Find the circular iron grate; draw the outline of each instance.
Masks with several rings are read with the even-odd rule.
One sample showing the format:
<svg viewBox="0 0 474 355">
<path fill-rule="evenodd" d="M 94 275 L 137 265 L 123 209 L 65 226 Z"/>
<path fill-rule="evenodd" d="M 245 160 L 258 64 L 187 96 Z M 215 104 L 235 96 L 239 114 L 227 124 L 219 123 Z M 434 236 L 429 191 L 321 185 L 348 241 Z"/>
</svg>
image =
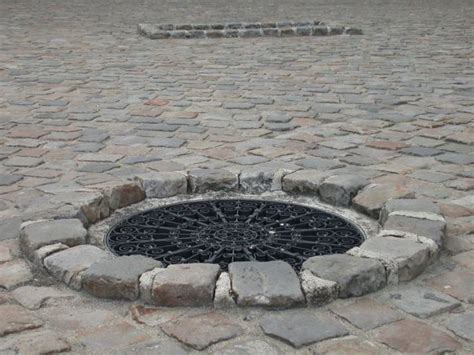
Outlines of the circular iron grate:
<svg viewBox="0 0 474 355">
<path fill-rule="evenodd" d="M 164 206 L 135 214 L 124 219 L 111 228 L 106 237 L 106 245 L 115 255 L 142 255 L 162 261 L 165 265 L 190 262 L 219 263 L 222 269 L 226 269 L 228 264 L 235 261 L 260 261 L 283 260 L 289 263 L 298 270 L 303 262 L 312 256 L 329 254 L 342 253 L 362 243 L 365 237 L 360 229 L 340 216 L 321 210 L 295 204 L 260 200 L 235 199 L 186 202 Z"/>
</svg>

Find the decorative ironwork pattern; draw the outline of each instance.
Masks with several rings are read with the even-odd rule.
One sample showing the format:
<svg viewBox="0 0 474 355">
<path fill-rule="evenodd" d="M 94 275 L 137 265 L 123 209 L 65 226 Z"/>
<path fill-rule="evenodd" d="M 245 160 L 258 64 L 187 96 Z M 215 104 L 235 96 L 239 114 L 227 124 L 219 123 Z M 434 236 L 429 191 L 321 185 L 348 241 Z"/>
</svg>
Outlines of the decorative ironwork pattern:
<svg viewBox="0 0 474 355">
<path fill-rule="evenodd" d="M 289 263 L 298 270 L 303 262 L 312 256 L 329 254 L 342 253 L 362 243 L 364 239 L 363 233 L 354 225 L 341 217 L 322 210 L 294 204 L 259 200 L 234 199 L 187 202 L 164 206 L 133 215 L 113 226 L 106 237 L 106 245 L 115 255 L 142 255 L 156 259 L 167 265 L 171 264 L 199 262 L 220 264 L 222 269 L 226 269 L 228 264 L 235 261 L 260 261 L 283 260 Z"/>
</svg>

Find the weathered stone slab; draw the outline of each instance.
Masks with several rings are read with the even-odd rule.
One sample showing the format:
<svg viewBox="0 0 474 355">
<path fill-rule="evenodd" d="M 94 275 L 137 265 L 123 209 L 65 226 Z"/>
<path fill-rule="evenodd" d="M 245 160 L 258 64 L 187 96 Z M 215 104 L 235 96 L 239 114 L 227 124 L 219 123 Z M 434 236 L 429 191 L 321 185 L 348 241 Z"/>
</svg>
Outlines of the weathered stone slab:
<svg viewBox="0 0 474 355">
<path fill-rule="evenodd" d="M 430 260 L 430 250 L 428 246 L 407 238 L 387 237 L 374 237 L 366 240 L 360 247 L 360 249 L 371 252 L 388 262 L 393 260 L 397 265 L 398 281 L 408 281 L 414 278 L 423 272 Z"/>
<path fill-rule="evenodd" d="M 16 301 L 28 309 L 35 310 L 40 308 L 49 301 L 55 301 L 53 300 L 72 298 L 74 297 L 74 295 L 51 287 L 44 287 L 24 286 L 16 289 L 12 292 L 12 294 Z"/>
<path fill-rule="evenodd" d="M 389 214 L 393 212 L 400 211 L 408 211 L 425 212 L 439 215 L 440 211 L 439 207 L 431 201 L 426 199 L 393 199 L 386 202 L 381 210 L 380 215 L 379 222 L 383 225 L 387 219 Z"/>
<path fill-rule="evenodd" d="M 152 304 L 152 296 L 153 282 L 156 275 L 161 272 L 166 270 L 162 267 L 158 267 L 151 270 L 145 272 L 140 276 L 139 281 L 139 287 L 140 299 L 144 302 L 148 304 Z"/>
<path fill-rule="evenodd" d="M 360 296 L 378 290 L 386 285 L 386 276 L 385 269 L 381 262 L 373 259 L 361 258 L 343 254 L 336 254 L 332 255 L 318 256 L 306 260 L 303 264 L 302 270 L 309 270 L 316 276 L 324 279 L 336 282 L 340 290 L 338 296 L 345 298 L 355 296 Z"/>
<path fill-rule="evenodd" d="M 352 202 L 355 208 L 372 217 L 378 219 L 380 211 L 386 202 L 392 199 L 403 199 L 412 198 L 415 196 L 413 192 L 401 185 L 397 184 L 371 184 L 362 189 L 355 197 Z"/>
<path fill-rule="evenodd" d="M 348 330 L 340 323 L 325 316 L 316 316 L 304 311 L 291 311 L 275 313 L 270 313 L 265 315 L 260 322 L 260 325 L 265 334 L 275 337 L 288 343 L 297 348 L 327 339 L 343 336 L 348 334 Z"/>
<path fill-rule="evenodd" d="M 373 333 L 375 340 L 403 353 L 416 354 L 422 354 L 431 353 L 440 354 L 448 352 L 454 352 L 462 346 L 459 342 L 449 335 L 427 324 L 416 320 L 406 319 L 377 328 Z"/>
<path fill-rule="evenodd" d="M 352 199 L 357 193 L 362 188 L 369 184 L 369 181 L 364 177 L 357 175 L 337 175 L 326 178 L 319 188 L 319 194 L 322 200 L 332 205 L 348 207 L 351 203 Z"/>
<path fill-rule="evenodd" d="M 162 324 L 161 328 L 166 334 L 175 338 L 187 345 L 198 350 L 202 350 L 213 344 L 236 337 L 243 332 L 242 328 L 237 324 L 230 321 L 228 317 L 211 311 L 210 313 L 184 317 L 180 317 L 179 319 Z"/>
<path fill-rule="evenodd" d="M 103 250 L 91 245 L 81 245 L 52 254 L 44 259 L 44 264 L 47 270 L 54 276 L 74 289 L 81 289 L 81 278 L 80 273 L 89 268 L 93 264 L 109 257 L 109 255 Z"/>
<path fill-rule="evenodd" d="M 232 173 L 226 170 L 220 169 L 199 169 L 195 170 L 191 170 L 188 175 L 189 181 L 189 188 L 192 193 L 200 193 L 208 191 L 227 191 L 234 190 L 238 188 L 238 178 L 237 174 Z"/>
<path fill-rule="evenodd" d="M 219 308 L 224 308 L 231 307 L 235 306 L 235 302 L 232 296 L 231 280 L 228 272 L 222 272 L 217 280 L 216 285 L 214 299 L 214 307 Z"/>
<path fill-rule="evenodd" d="M 303 270 L 300 274 L 301 286 L 305 295 L 307 302 L 311 304 L 322 305 L 329 302 L 338 297 L 338 286 L 336 282 L 323 279 L 315 276 L 311 271 L 307 270 Z"/>
<path fill-rule="evenodd" d="M 32 312 L 28 311 L 21 307 L 16 305 L 0 305 L 0 337 L 10 334 L 20 332 L 25 330 L 37 328 L 42 326 L 43 322 L 39 318 L 35 317 Z"/>
<path fill-rule="evenodd" d="M 229 265 L 229 273 L 232 283 L 232 289 L 236 297 L 237 304 L 244 306 L 260 306 L 283 307 L 289 307 L 303 303 L 304 299 L 299 280 L 297 275 L 290 265 L 282 261 L 272 261 L 268 262 L 234 262 Z"/>
<path fill-rule="evenodd" d="M 411 286 L 400 290 L 399 288 L 390 293 L 390 302 L 400 309 L 417 317 L 422 318 L 426 318 L 446 312 L 454 309 L 461 305 L 461 303 L 455 299 L 447 295 L 432 289 L 414 286 Z"/>
<path fill-rule="evenodd" d="M 137 181 L 142 185 L 147 198 L 164 198 L 187 193 L 187 179 L 185 175 L 177 172 L 157 172 L 153 173 L 143 174 L 136 177 Z"/>
<path fill-rule="evenodd" d="M 457 268 L 452 271 L 446 272 L 429 280 L 429 286 L 434 288 L 441 292 L 445 293 L 462 301 L 467 303 L 474 304 L 474 273 L 461 268 Z"/>
<path fill-rule="evenodd" d="M 32 332 L 26 332 L 9 338 L 0 346 L 0 350 L 11 350 L 18 354 L 50 354 L 66 352 L 71 350 L 70 344 L 59 335 L 50 330 L 39 330 Z"/>
<path fill-rule="evenodd" d="M 154 268 L 162 266 L 161 262 L 139 255 L 125 256 L 110 259 L 104 259 L 90 266 L 86 271 L 82 273 L 82 288 L 89 293 L 101 298 L 120 299 L 134 300 L 138 298 L 139 294 L 139 279 L 142 274 Z"/>
<path fill-rule="evenodd" d="M 285 169 L 277 169 L 273 167 L 261 167 L 257 166 L 257 167 L 246 169 L 241 171 L 239 177 L 240 189 L 244 192 L 255 193 L 259 193 L 267 191 L 280 190 L 282 183 L 282 178 L 292 171 Z"/>
<path fill-rule="evenodd" d="M 0 264 L 5 262 L 10 261 L 13 259 L 13 254 L 12 256 L 10 248 L 6 247 L 7 246 L 0 245 Z"/>
<path fill-rule="evenodd" d="M 402 314 L 385 305 L 383 305 L 371 299 L 365 298 L 363 299 L 359 299 L 348 305 L 333 305 L 329 308 L 341 317 L 347 320 L 355 326 L 365 331 L 367 331 L 383 325 L 397 321 L 403 318 Z"/>
<path fill-rule="evenodd" d="M 440 247 L 445 234 L 446 222 L 437 220 L 433 220 L 417 218 L 399 215 L 389 215 L 383 227 L 388 230 L 395 230 L 412 233 L 432 240 Z"/>
<path fill-rule="evenodd" d="M 57 202 L 64 203 L 77 208 L 81 211 L 81 215 L 86 220 L 82 221 L 89 224 L 92 224 L 109 216 L 110 214 L 110 209 L 107 200 L 102 193 L 96 192 L 64 192 L 57 195 L 53 198 L 53 202 Z"/>
<path fill-rule="evenodd" d="M 382 349 L 376 346 L 373 342 L 366 340 L 361 339 L 354 336 L 350 336 L 340 339 L 334 339 L 322 342 L 317 345 L 314 351 L 314 355 L 353 355 L 378 355 L 383 354 L 385 349 Z"/>
<path fill-rule="evenodd" d="M 264 341 L 256 339 L 257 340 L 248 340 L 236 343 L 217 350 L 212 353 L 214 355 L 252 355 L 256 354 L 273 355 L 284 355 L 281 351 L 272 345 Z"/>
<path fill-rule="evenodd" d="M 69 247 L 61 243 L 57 243 L 49 245 L 40 248 L 35 251 L 33 255 L 33 262 L 39 267 L 43 267 L 43 260 L 48 256 L 52 254 L 69 248 Z"/>
<path fill-rule="evenodd" d="M 52 244 L 61 243 L 71 247 L 86 243 L 87 231 L 80 220 L 76 219 L 61 219 L 57 220 L 36 222 L 28 224 L 21 230 L 20 237 L 20 245 L 24 253 L 32 260 L 35 251 L 40 248 Z"/>
<path fill-rule="evenodd" d="M 0 288 L 4 288 L 8 290 L 22 284 L 32 280 L 33 276 L 28 265 L 24 260 L 20 259 L 15 259 L 15 260 L 1 264 L 0 265 Z"/>
<path fill-rule="evenodd" d="M 322 183 L 331 174 L 325 171 L 309 170 L 301 170 L 287 175 L 283 177 L 282 187 L 283 191 L 291 193 L 317 194 Z"/>
<path fill-rule="evenodd" d="M 155 275 L 152 292 L 152 300 L 155 305 L 164 306 L 203 306 L 212 304 L 216 282 L 219 272 L 219 266 L 215 264 L 184 264 L 170 265 L 162 272 Z"/>
<path fill-rule="evenodd" d="M 474 342 L 474 312 L 470 311 L 471 312 L 467 312 L 460 314 L 456 314 L 449 317 L 447 324 L 447 328 L 454 332 L 458 336 L 470 342 Z"/>
<path fill-rule="evenodd" d="M 113 350 L 129 347 L 142 343 L 151 341 L 153 339 L 149 334 L 125 321 L 106 324 L 100 327 L 89 329 L 79 333 L 76 337 L 87 349 L 90 353 L 109 353 Z"/>
<path fill-rule="evenodd" d="M 190 353 L 183 348 L 174 341 L 170 339 L 159 339 L 161 340 L 151 341 L 144 344 L 138 344 L 132 347 L 114 352 L 114 355 L 129 355 L 133 354 L 148 355 L 155 355 L 159 354 L 168 355 L 187 355 Z"/>
<path fill-rule="evenodd" d="M 101 190 L 105 197 L 111 210 L 115 210 L 121 208 L 137 203 L 145 199 L 145 193 L 141 185 L 136 182 L 127 182 L 125 183 L 115 184 L 112 186 L 103 187 Z"/>
</svg>

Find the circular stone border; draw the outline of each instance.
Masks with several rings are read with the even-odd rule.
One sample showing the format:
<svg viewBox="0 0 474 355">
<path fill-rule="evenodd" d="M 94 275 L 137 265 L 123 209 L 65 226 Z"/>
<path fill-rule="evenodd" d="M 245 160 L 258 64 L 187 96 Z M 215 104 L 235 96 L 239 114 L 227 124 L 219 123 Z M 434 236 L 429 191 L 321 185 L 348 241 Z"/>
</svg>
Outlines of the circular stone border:
<svg viewBox="0 0 474 355">
<path fill-rule="evenodd" d="M 331 171 L 303 170 L 295 171 L 267 168 L 252 168 L 238 173 L 222 169 L 199 169 L 186 172 L 159 172 L 138 175 L 129 180 L 101 186 L 99 190 L 85 190 L 71 195 L 62 208 L 31 216 L 20 228 L 20 247 L 25 256 L 36 265 L 76 290 L 82 289 L 100 298 L 135 300 L 158 306 L 213 306 L 217 307 L 248 306 L 264 306 L 282 308 L 314 304 L 320 305 L 336 299 L 363 295 L 393 284 L 408 281 L 418 276 L 436 257 L 441 246 L 446 224 L 436 205 L 430 201 L 414 198 L 414 193 L 401 186 L 390 184 L 371 184 L 367 177 L 351 174 L 331 175 Z M 306 261 L 298 275 L 285 261 L 253 262 L 235 262 L 230 264 L 228 272 L 221 272 L 217 264 L 175 264 L 164 268 L 159 261 L 139 255 L 116 257 L 98 246 L 104 246 L 102 238 L 109 222 L 139 208 L 168 204 L 172 201 L 207 199 L 210 194 L 214 197 L 228 198 L 233 194 L 262 199 L 299 201 L 304 205 L 321 207 L 349 219 L 365 231 L 367 238 L 360 247 L 353 248 L 345 253 L 311 257 Z M 367 217 L 378 218 L 382 228 L 379 232 L 376 222 Z M 342 208 L 353 207 L 357 212 Z M 115 210 L 113 217 L 105 220 Z M 330 205 L 321 204 L 318 199 Z"/>
</svg>

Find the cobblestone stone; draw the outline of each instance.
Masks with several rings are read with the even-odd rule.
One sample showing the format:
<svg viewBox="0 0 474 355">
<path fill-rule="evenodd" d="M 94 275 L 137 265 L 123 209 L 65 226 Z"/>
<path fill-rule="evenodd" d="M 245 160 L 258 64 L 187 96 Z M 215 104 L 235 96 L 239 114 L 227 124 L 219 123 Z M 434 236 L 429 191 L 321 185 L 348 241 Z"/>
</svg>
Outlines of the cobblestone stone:
<svg viewBox="0 0 474 355">
<path fill-rule="evenodd" d="M 377 290 L 385 286 L 386 280 L 385 269 L 379 261 L 375 260 L 362 258 L 346 255 L 334 254 L 336 255 L 318 256 L 307 259 L 303 264 L 302 270 L 310 270 L 314 275 L 323 279 L 333 281 L 337 283 L 340 289 L 339 296 L 343 298 L 358 296 Z"/>
<path fill-rule="evenodd" d="M 233 338 L 243 333 L 242 328 L 219 313 L 212 312 L 207 314 L 183 317 L 175 321 L 171 321 L 163 324 L 161 328 L 165 333 L 176 338 L 180 341 L 193 348 L 198 350 L 202 350 L 215 343 Z"/>
<path fill-rule="evenodd" d="M 234 262 L 229 265 L 229 273 L 232 285 L 232 291 L 236 296 L 236 303 L 242 306 L 259 306 L 282 307 L 290 307 L 304 303 L 304 297 L 300 287 L 300 283 L 296 274 L 289 264 L 282 261 L 271 261 L 269 262 Z"/>
<path fill-rule="evenodd" d="M 297 348 L 327 339 L 343 336 L 348 334 L 347 329 L 340 323 L 325 316 L 320 315 L 316 316 L 303 311 L 289 311 L 278 313 L 270 313 L 264 316 L 260 322 L 260 324 L 265 334 L 278 338 L 288 343 Z"/>
</svg>

